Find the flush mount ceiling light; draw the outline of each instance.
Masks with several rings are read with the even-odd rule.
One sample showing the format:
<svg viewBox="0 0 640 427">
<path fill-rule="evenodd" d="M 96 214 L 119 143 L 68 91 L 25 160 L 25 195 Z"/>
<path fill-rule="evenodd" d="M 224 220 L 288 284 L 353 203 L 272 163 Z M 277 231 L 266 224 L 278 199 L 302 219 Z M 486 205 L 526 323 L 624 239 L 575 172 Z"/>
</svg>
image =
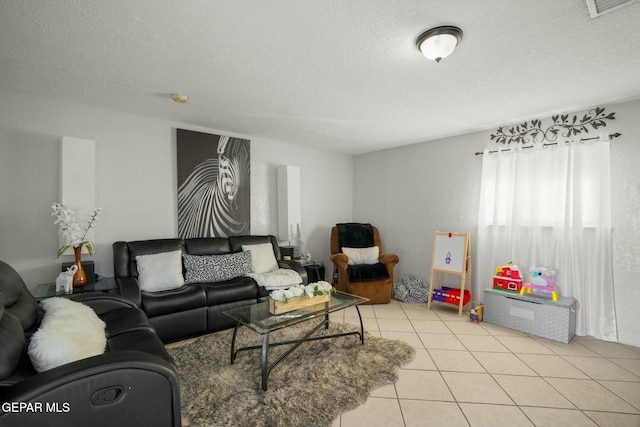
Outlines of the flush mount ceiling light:
<svg viewBox="0 0 640 427">
<path fill-rule="evenodd" d="M 186 103 L 188 101 L 188 97 L 185 95 L 175 93 L 171 95 L 174 102 L 182 104 Z"/>
<path fill-rule="evenodd" d="M 420 35 L 416 42 L 418 48 L 423 54 L 426 57 L 437 62 L 451 54 L 462 39 L 463 32 L 460 28 L 453 26 L 440 26 L 429 30 Z"/>
</svg>

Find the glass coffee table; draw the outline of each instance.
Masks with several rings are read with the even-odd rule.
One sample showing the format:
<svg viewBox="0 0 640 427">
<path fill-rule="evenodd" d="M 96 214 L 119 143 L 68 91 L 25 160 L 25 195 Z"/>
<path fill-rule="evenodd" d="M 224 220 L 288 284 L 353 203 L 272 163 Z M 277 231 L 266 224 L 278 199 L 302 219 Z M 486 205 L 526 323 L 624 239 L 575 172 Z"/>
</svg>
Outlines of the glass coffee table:
<svg viewBox="0 0 640 427">
<path fill-rule="evenodd" d="M 239 352 L 257 349 L 261 349 L 261 360 L 262 390 L 267 391 L 269 373 L 301 344 L 308 341 L 341 337 L 351 335 L 358 335 L 362 344 L 364 345 L 364 332 L 362 319 L 358 305 L 368 301 L 368 299 L 345 293 L 337 292 L 332 294 L 328 302 L 326 302 L 277 315 L 269 313 L 269 304 L 266 299 L 256 304 L 225 311 L 224 314 L 233 319 L 236 323 L 233 335 L 231 349 L 231 364 L 233 364 Z M 356 331 L 318 336 L 312 336 L 322 327 L 329 330 L 329 314 L 349 307 L 356 307 L 360 324 L 360 330 Z M 270 342 L 270 332 L 285 328 L 317 318 L 323 319 L 320 323 L 312 328 L 304 337 L 296 340 L 277 342 Z M 236 349 L 236 339 L 239 326 L 245 326 L 257 333 L 262 335 L 262 344 Z M 288 344 L 294 344 L 273 363 L 269 365 L 269 348 Z"/>
</svg>

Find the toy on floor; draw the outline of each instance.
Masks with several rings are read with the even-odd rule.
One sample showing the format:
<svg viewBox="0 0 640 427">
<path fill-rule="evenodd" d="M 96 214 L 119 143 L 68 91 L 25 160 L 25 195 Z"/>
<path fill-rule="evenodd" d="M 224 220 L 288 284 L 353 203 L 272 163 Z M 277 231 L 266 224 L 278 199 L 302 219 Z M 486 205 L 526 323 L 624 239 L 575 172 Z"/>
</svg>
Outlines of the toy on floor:
<svg viewBox="0 0 640 427">
<path fill-rule="evenodd" d="M 520 292 L 522 287 L 522 276 L 521 278 L 519 267 L 509 262 L 507 266 L 500 266 L 496 267 L 496 274 L 493 279 L 493 288 L 496 289 L 513 292 Z"/>
<path fill-rule="evenodd" d="M 550 293 L 554 302 L 558 301 L 557 289 L 554 282 L 555 278 L 555 272 L 552 268 L 542 267 L 532 267 L 529 272 L 529 283 L 523 283 L 520 291 L 520 295 L 524 295 L 525 292 L 529 294 L 533 291 L 545 293 Z"/>
<path fill-rule="evenodd" d="M 470 313 L 470 318 L 472 322 L 477 323 L 481 322 L 483 318 L 483 311 L 484 305 L 482 304 L 478 304 L 471 308 Z"/>
</svg>

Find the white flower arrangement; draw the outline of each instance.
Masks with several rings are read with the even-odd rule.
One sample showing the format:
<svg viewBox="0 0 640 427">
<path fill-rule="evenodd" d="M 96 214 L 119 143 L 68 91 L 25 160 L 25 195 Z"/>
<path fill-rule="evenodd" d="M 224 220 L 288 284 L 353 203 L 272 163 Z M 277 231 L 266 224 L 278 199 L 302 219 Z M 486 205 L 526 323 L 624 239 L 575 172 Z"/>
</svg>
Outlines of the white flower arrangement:
<svg viewBox="0 0 640 427">
<path fill-rule="evenodd" d="M 97 208 L 92 212 L 86 225 L 82 227 L 78 224 L 75 216 L 75 212 L 60 203 L 56 203 L 51 206 L 53 211 L 52 216 L 56 216 L 55 224 L 58 224 L 58 234 L 64 239 L 64 245 L 58 249 L 56 259 L 63 254 L 70 248 L 74 248 L 83 245 L 87 247 L 89 254 L 93 255 L 93 243 L 87 240 L 86 237 L 89 230 L 96 225 L 101 208 Z"/>
<path fill-rule="evenodd" d="M 291 298 L 303 296 L 307 298 L 311 298 L 315 296 L 320 296 L 327 292 L 335 293 L 336 289 L 329 283 L 325 281 L 320 281 L 306 285 L 298 285 L 280 290 L 275 290 L 270 293 L 270 298 L 275 301 L 281 301 L 286 304 Z"/>
</svg>

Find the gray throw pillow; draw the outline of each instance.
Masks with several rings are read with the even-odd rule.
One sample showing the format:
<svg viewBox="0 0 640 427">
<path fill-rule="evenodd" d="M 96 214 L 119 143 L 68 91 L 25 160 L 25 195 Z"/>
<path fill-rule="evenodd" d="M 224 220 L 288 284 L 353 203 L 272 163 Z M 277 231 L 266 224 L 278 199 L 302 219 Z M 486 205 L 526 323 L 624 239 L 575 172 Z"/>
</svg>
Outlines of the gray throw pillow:
<svg viewBox="0 0 640 427">
<path fill-rule="evenodd" d="M 238 252 L 229 254 L 217 255 L 205 255 L 207 256 L 183 254 L 183 259 L 185 270 L 185 283 L 205 283 L 218 282 L 228 280 L 246 275 L 251 272 L 251 256 L 250 252 Z"/>
</svg>

